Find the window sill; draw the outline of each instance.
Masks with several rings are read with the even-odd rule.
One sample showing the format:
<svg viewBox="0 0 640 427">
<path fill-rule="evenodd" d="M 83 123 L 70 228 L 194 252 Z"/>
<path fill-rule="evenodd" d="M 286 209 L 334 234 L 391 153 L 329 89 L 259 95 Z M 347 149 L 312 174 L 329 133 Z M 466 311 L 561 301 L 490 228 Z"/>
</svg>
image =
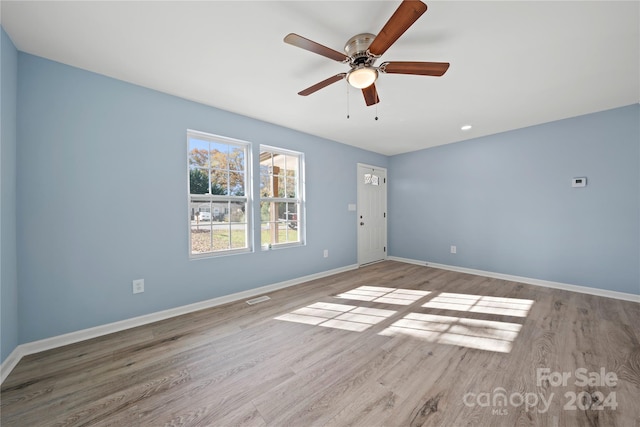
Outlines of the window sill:
<svg viewBox="0 0 640 427">
<path fill-rule="evenodd" d="M 295 247 L 300 247 L 305 245 L 304 243 L 300 242 L 297 242 L 293 243 L 288 243 L 276 244 L 262 245 L 261 247 L 261 251 L 265 252 L 267 251 L 276 250 Z"/>
<path fill-rule="evenodd" d="M 226 251 L 214 252 L 210 252 L 195 254 L 189 254 L 189 260 L 196 260 L 217 258 L 221 257 L 234 255 L 245 254 L 255 252 L 247 247 L 243 249 L 231 250 Z"/>
</svg>

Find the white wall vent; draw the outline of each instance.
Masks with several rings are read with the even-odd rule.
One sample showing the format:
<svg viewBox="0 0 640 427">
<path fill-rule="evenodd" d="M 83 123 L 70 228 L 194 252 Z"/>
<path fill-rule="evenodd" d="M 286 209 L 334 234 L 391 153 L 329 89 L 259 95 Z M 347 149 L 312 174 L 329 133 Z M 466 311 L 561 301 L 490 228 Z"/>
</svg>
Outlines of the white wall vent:
<svg viewBox="0 0 640 427">
<path fill-rule="evenodd" d="M 270 300 L 270 297 L 268 296 L 262 296 L 252 299 L 246 301 L 247 304 L 252 305 L 269 300 Z"/>
</svg>

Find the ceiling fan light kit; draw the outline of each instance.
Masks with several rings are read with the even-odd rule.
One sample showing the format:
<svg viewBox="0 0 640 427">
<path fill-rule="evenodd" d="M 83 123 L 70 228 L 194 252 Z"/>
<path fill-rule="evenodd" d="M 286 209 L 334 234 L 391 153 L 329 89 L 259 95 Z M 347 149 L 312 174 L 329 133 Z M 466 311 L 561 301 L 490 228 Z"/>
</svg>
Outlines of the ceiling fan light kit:
<svg viewBox="0 0 640 427">
<path fill-rule="evenodd" d="M 319 90 L 345 78 L 350 85 L 357 89 L 361 89 L 367 106 L 376 104 L 380 101 L 375 83 L 380 73 L 434 76 L 438 77 L 443 75 L 449 67 L 449 63 L 439 62 L 385 62 L 378 67 L 373 66 L 376 60 L 427 10 L 427 6 L 423 2 L 414 0 L 404 0 L 381 30 L 378 35 L 367 33 L 357 34 L 348 40 L 344 48 L 345 54 L 293 33 L 289 34 L 284 38 L 285 42 L 292 45 L 349 65 L 350 71 L 330 77 L 299 92 L 300 96 L 307 96 Z"/>
<path fill-rule="evenodd" d="M 376 80 L 378 76 L 378 72 L 375 68 L 371 67 L 364 67 L 355 68 L 350 71 L 347 75 L 347 80 L 352 87 L 359 89 L 363 89 L 368 87 L 372 85 Z"/>
</svg>

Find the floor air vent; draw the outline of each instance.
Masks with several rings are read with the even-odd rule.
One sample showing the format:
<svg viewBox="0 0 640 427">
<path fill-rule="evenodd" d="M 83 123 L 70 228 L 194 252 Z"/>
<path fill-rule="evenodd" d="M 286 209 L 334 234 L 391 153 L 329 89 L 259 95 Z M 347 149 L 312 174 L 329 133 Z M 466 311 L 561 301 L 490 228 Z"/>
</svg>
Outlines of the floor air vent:
<svg viewBox="0 0 640 427">
<path fill-rule="evenodd" d="M 263 296 L 259 297 L 252 299 L 246 301 L 247 304 L 252 305 L 269 300 L 270 300 L 270 297 L 266 296 Z"/>
</svg>

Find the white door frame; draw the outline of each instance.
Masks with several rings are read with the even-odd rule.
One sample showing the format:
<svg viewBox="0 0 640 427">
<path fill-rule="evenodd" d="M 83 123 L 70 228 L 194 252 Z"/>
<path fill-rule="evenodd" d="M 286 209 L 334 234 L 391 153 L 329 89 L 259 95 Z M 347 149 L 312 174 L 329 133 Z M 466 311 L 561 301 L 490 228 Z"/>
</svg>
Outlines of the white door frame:
<svg viewBox="0 0 640 427">
<path fill-rule="evenodd" d="M 360 163 L 357 163 L 357 213 L 356 217 L 357 237 L 357 257 L 359 265 L 369 264 L 369 263 L 381 261 L 387 258 L 387 169 L 383 167 Z M 368 169 L 373 171 L 377 171 L 384 177 L 383 182 L 379 183 L 380 191 L 382 191 L 382 206 L 379 206 L 380 212 L 377 213 L 380 217 L 376 223 L 382 228 L 381 242 L 378 243 L 378 254 L 364 253 L 363 249 L 363 244 L 368 243 L 364 240 L 369 238 L 369 234 L 364 232 L 364 225 L 369 224 L 372 218 L 364 218 L 366 205 L 363 201 L 362 197 L 367 197 L 362 191 L 365 185 L 361 177 L 361 171 L 364 172 L 363 169 Z"/>
</svg>

